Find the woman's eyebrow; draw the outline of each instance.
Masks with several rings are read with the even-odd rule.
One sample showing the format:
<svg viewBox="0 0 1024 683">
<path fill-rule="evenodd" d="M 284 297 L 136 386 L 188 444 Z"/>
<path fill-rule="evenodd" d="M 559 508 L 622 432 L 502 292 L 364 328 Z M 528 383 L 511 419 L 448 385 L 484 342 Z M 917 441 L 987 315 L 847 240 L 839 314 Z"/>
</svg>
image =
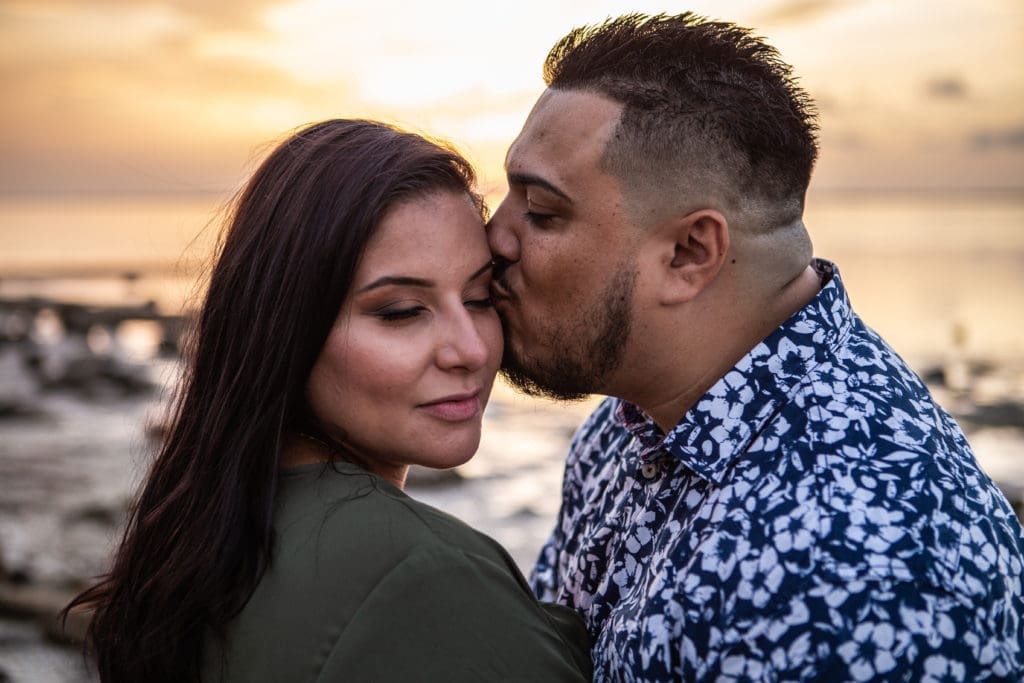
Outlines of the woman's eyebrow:
<svg viewBox="0 0 1024 683">
<path fill-rule="evenodd" d="M 388 285 L 394 285 L 409 286 L 427 288 L 435 286 L 434 281 L 425 279 L 406 276 L 388 276 L 383 276 L 379 278 L 359 289 L 356 293 L 360 294 L 373 289 Z"/>
<path fill-rule="evenodd" d="M 379 278 L 359 289 L 356 293 L 361 294 L 380 287 L 389 285 L 406 286 L 425 288 L 435 287 L 436 283 L 432 280 L 407 276 L 386 275 Z M 467 283 L 475 280 L 493 268 L 493 260 L 488 260 L 484 265 L 467 278 Z"/>
</svg>

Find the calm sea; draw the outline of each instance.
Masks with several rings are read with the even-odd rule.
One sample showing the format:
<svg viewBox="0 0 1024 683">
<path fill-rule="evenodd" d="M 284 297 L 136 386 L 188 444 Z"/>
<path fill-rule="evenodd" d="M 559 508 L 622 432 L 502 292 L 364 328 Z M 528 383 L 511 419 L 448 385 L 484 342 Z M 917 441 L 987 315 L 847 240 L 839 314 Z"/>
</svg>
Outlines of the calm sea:
<svg viewBox="0 0 1024 683">
<path fill-rule="evenodd" d="M 962 352 L 995 360 L 1024 359 L 1024 193 L 981 194 L 811 193 L 806 216 L 817 255 L 837 262 L 847 284 L 856 310 L 903 354 L 927 362 L 942 359 L 959 337 Z M 40 294 L 66 299 L 104 302 L 151 298 L 169 312 L 179 309 L 194 296 L 197 277 L 209 258 L 228 196 L 192 196 L 188 197 L 0 198 L 0 296 Z"/>
</svg>

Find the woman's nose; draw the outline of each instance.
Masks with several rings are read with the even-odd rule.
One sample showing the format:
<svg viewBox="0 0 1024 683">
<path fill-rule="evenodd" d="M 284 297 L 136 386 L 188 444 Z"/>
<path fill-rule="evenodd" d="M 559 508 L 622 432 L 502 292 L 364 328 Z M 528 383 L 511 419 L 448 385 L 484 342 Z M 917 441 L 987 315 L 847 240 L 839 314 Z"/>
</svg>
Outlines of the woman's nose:
<svg viewBox="0 0 1024 683">
<path fill-rule="evenodd" d="M 447 323 L 439 341 L 437 356 L 438 365 L 444 369 L 463 369 L 473 371 L 478 370 L 486 365 L 491 353 L 486 340 L 479 327 L 480 317 L 489 313 L 482 311 L 478 312 L 464 309 Z"/>
</svg>

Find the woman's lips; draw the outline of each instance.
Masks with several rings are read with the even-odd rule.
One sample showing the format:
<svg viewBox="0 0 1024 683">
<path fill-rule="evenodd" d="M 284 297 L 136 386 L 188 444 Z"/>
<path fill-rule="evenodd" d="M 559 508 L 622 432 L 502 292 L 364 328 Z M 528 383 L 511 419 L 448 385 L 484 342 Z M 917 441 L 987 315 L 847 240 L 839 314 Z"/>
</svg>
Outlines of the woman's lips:
<svg viewBox="0 0 1024 683">
<path fill-rule="evenodd" d="M 456 422 L 465 421 L 477 417 L 481 411 L 479 393 L 449 397 L 421 405 L 420 407 L 432 415 L 445 421 Z"/>
</svg>

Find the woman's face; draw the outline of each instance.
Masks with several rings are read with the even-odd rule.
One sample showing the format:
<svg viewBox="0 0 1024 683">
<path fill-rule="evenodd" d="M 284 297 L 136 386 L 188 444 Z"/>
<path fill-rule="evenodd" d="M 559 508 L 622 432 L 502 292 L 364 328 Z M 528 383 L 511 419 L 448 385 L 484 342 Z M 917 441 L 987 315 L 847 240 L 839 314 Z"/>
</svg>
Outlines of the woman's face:
<svg viewBox="0 0 1024 683">
<path fill-rule="evenodd" d="M 410 463 L 442 469 L 463 464 L 474 454 L 479 444 L 482 414 L 502 355 L 501 325 L 490 301 L 491 258 L 481 217 L 464 194 L 439 190 L 424 197 L 411 198 L 389 209 L 369 243 L 354 278 L 353 286 L 318 357 L 307 384 L 307 397 L 315 414 L 333 438 L 350 447 L 367 468 L 401 486 Z"/>
</svg>

